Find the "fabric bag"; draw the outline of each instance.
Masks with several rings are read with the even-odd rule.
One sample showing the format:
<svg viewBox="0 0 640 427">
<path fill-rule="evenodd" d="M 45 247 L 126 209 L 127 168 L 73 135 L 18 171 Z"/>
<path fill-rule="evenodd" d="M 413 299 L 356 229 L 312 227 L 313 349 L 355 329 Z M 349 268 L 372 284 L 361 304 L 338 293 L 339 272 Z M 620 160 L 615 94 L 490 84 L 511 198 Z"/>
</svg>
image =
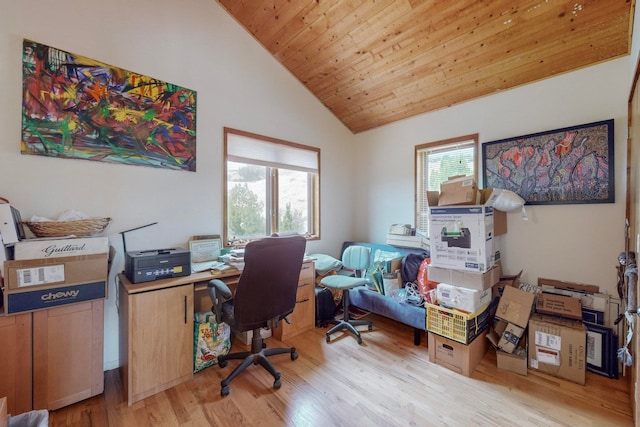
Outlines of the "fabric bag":
<svg viewBox="0 0 640 427">
<path fill-rule="evenodd" d="M 207 367 L 217 363 L 217 357 L 221 355 L 227 355 L 231 346 L 230 334 L 231 336 L 231 329 L 229 325 L 223 322 L 217 323 L 215 316 L 211 311 L 194 313 L 194 372 L 197 372 Z"/>
</svg>

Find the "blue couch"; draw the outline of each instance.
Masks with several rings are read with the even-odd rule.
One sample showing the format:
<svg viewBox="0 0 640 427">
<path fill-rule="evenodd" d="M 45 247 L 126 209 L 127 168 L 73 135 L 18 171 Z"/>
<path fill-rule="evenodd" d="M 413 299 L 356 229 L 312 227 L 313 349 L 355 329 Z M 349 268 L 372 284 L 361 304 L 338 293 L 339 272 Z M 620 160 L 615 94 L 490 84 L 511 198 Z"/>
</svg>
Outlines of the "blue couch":
<svg viewBox="0 0 640 427">
<path fill-rule="evenodd" d="M 383 295 L 365 286 L 350 289 L 349 294 L 350 304 L 370 312 L 387 317 L 410 326 L 414 328 L 414 345 L 420 345 L 422 333 L 426 331 L 426 314 L 424 306 L 417 306 L 409 304 L 396 302 L 392 297 Z M 348 246 L 355 245 L 365 246 L 371 248 L 371 264 L 374 260 L 375 255 L 377 250 L 392 252 L 399 252 L 401 256 L 405 256 L 410 253 L 418 253 L 429 252 L 422 249 L 407 248 L 403 248 L 382 244 L 376 244 L 364 242 L 358 242 L 347 241 L 343 243 L 341 255 Z"/>
</svg>

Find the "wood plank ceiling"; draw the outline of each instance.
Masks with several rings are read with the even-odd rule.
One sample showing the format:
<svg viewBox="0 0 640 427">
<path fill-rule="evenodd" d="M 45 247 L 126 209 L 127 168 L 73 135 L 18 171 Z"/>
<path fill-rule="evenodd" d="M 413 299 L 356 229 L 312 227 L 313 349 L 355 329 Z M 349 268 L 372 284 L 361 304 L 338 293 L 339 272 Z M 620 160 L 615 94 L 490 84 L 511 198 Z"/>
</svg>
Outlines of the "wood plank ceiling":
<svg viewBox="0 0 640 427">
<path fill-rule="evenodd" d="M 436 110 L 628 54 L 630 50 L 634 0 L 299 0 L 217 0 L 227 11 L 354 133 L 361 132 L 423 113 Z"/>
</svg>

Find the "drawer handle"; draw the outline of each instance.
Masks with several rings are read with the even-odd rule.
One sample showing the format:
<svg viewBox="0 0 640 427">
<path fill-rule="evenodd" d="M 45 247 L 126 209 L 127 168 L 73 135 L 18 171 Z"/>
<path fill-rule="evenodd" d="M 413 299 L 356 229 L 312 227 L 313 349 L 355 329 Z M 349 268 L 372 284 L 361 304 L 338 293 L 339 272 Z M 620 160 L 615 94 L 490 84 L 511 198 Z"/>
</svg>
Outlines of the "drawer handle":
<svg viewBox="0 0 640 427">
<path fill-rule="evenodd" d="M 308 298 L 305 299 L 300 301 L 296 301 L 296 304 L 302 303 L 310 301 L 310 299 Z"/>
<path fill-rule="evenodd" d="M 184 296 L 184 323 L 187 324 L 187 296 Z"/>
<path fill-rule="evenodd" d="M 300 283 L 299 288 L 301 288 L 302 287 L 311 285 L 311 282 L 305 282 L 301 284 Z"/>
</svg>

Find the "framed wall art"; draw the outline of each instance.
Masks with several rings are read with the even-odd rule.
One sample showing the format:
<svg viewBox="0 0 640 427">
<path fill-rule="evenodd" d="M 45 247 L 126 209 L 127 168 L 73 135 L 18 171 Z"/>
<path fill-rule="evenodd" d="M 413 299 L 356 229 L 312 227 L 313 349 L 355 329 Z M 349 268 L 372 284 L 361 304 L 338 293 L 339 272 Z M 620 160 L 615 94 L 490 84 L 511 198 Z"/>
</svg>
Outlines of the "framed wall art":
<svg viewBox="0 0 640 427">
<path fill-rule="evenodd" d="M 587 354 L 587 370 L 611 378 L 618 378 L 617 337 L 611 328 L 587 322 L 583 322 L 586 328 Z"/>
<path fill-rule="evenodd" d="M 482 144 L 483 172 L 483 183 L 486 188 L 498 188 L 510 190 L 518 194 L 528 204 L 615 203 L 614 172 L 614 119 L 607 120 L 495 141 Z"/>
<path fill-rule="evenodd" d="M 22 130 L 21 153 L 53 157 L 81 159 L 191 171 L 196 170 L 196 92 L 183 87 L 113 66 L 36 42 L 24 40 L 22 58 L 23 91 L 22 108 Z"/>
</svg>

